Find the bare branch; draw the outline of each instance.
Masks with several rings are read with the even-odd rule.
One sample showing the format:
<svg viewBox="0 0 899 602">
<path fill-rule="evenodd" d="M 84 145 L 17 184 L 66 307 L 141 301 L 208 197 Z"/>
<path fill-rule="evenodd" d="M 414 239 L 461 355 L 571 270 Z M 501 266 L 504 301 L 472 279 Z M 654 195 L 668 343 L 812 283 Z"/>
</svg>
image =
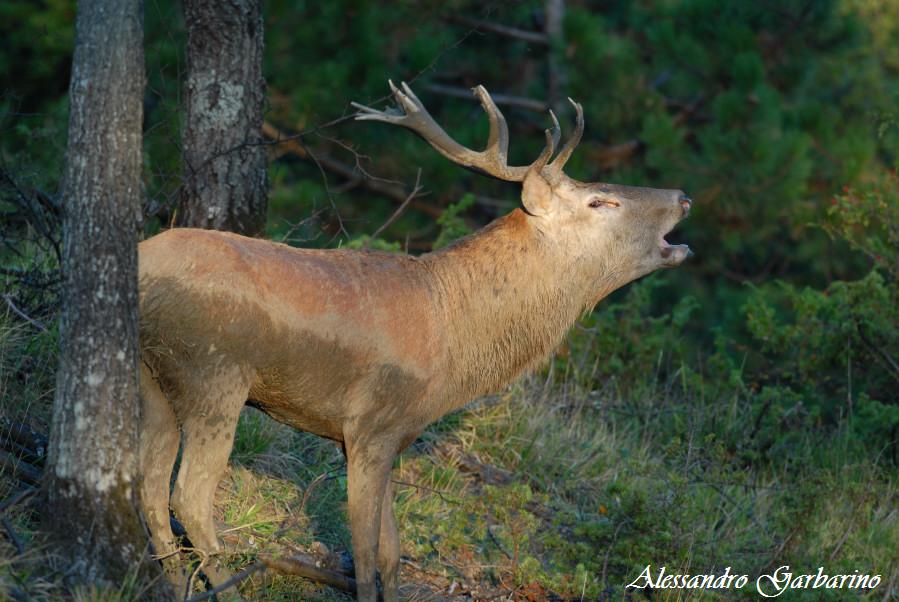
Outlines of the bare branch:
<svg viewBox="0 0 899 602">
<path fill-rule="evenodd" d="M 493 532 L 493 527 L 496 525 L 488 525 L 486 530 L 490 538 L 500 551 L 510 560 L 512 560 L 512 556 L 506 549 Z"/>
<path fill-rule="evenodd" d="M 313 161 L 321 174 L 326 196 L 338 221 L 339 228 L 338 233 L 342 233 L 347 239 L 351 238 L 349 234 L 346 230 L 341 216 L 333 197 L 324 169 L 318 159 L 306 146 L 301 139 L 297 141 L 300 146 L 305 152 L 307 156 Z"/>
<path fill-rule="evenodd" d="M 0 450 L 0 466 L 7 468 L 16 476 L 21 480 L 27 483 L 35 485 L 40 484 L 42 475 L 41 471 L 36 468 L 32 465 L 6 452 Z"/>
<path fill-rule="evenodd" d="M 22 490 L 4 501 L 0 505 L 0 513 L 2 513 L 26 499 L 37 493 L 38 489 L 29 487 Z"/>
<path fill-rule="evenodd" d="M 212 589 L 194 596 L 185 600 L 185 602 L 199 602 L 209 599 L 226 590 L 237 585 L 257 572 L 265 571 L 268 567 L 264 562 L 256 562 L 233 576 L 218 586 Z"/>
<path fill-rule="evenodd" d="M 391 479 L 394 484 L 406 486 L 436 494 L 445 502 L 453 504 L 461 504 L 461 501 L 457 498 L 448 497 L 446 493 L 440 490 L 410 482 L 402 481 L 395 479 Z"/>
<path fill-rule="evenodd" d="M 325 155 L 317 155 L 318 164 L 321 168 L 341 176 L 350 181 L 356 182 L 372 192 L 402 202 L 408 197 L 408 193 L 403 186 L 379 179 L 370 179 L 363 177 L 351 166 Z M 276 144 L 281 145 L 281 149 L 302 159 L 311 161 L 308 150 L 297 141 L 296 136 L 286 135 L 275 126 L 268 122 L 263 123 L 263 134 Z M 440 216 L 443 212 L 440 208 L 416 201 L 411 201 L 409 206 L 425 214 L 435 218 Z"/>
<path fill-rule="evenodd" d="M 4 293 L 3 298 L 6 302 L 9 308 L 17 315 L 22 318 L 42 332 L 46 332 L 47 328 L 38 321 L 30 317 L 17 307 L 13 301 L 11 295 Z"/>
<path fill-rule="evenodd" d="M 35 451 L 29 448 L 19 444 L 5 436 L 0 435 L 0 447 L 12 454 L 20 460 L 36 466 L 44 462 L 45 458 L 43 454 Z"/>
<path fill-rule="evenodd" d="M 446 21 L 469 27 L 478 32 L 487 32 L 524 41 L 529 43 L 547 46 L 549 45 L 549 39 L 547 35 L 541 32 L 521 29 L 492 22 L 459 15 L 450 15 L 444 18 Z"/>
<path fill-rule="evenodd" d="M 502 94 L 491 94 L 494 102 L 499 105 L 503 105 L 527 110 L 537 112 L 545 112 L 549 106 L 547 102 L 524 97 Z M 471 96 L 471 91 L 465 88 L 440 84 L 426 84 L 425 89 L 434 93 L 455 98 L 462 98 L 467 100 L 478 99 Z"/>
<path fill-rule="evenodd" d="M 18 535 L 7 517 L 4 517 L 0 520 L 10 540 L 16 549 L 18 554 L 20 555 L 24 554 L 25 550 L 24 545 L 21 539 Z"/>
<path fill-rule="evenodd" d="M 378 228 L 374 232 L 366 243 L 364 248 L 368 248 L 371 241 L 376 238 L 398 218 L 412 200 L 414 198 L 419 194 L 422 189 L 420 185 L 421 169 L 419 168 L 417 173 L 415 185 L 414 185 L 413 189 L 407 197 L 388 219 Z"/>
<path fill-rule="evenodd" d="M 356 590 L 356 580 L 336 572 L 318 567 L 313 563 L 296 554 L 278 557 L 263 553 L 259 557 L 261 562 L 269 569 L 280 574 L 301 576 L 314 581 L 321 583 L 355 594 Z"/>
<path fill-rule="evenodd" d="M 587 151 L 591 163 L 597 164 L 602 169 L 612 169 L 620 165 L 638 153 L 643 146 L 643 142 L 637 139 L 633 139 L 622 143 Z"/>
<path fill-rule="evenodd" d="M 45 456 L 49 445 L 47 437 L 43 434 L 24 423 L 18 422 L 5 417 L 0 419 L 0 438 L 7 438 L 33 451 L 35 455 L 41 457 Z"/>
</svg>

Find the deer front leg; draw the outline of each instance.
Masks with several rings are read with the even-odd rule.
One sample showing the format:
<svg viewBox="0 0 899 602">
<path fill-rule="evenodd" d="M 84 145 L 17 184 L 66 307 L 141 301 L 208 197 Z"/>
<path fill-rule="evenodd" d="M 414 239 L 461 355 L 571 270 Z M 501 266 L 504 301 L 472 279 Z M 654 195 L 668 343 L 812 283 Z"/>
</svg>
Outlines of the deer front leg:
<svg viewBox="0 0 899 602">
<path fill-rule="evenodd" d="M 357 597 L 360 602 L 377 602 L 376 573 L 382 517 L 382 508 L 389 476 L 395 453 L 392 449 L 386 449 L 377 445 L 363 444 L 351 445 L 347 443 L 347 456 L 348 504 L 357 589 Z"/>
<path fill-rule="evenodd" d="M 394 514 L 394 487 L 388 470 L 387 481 L 381 511 L 380 533 L 378 551 L 378 567 L 382 584 L 384 602 L 398 602 L 398 574 L 400 550 L 399 537 Z"/>
</svg>

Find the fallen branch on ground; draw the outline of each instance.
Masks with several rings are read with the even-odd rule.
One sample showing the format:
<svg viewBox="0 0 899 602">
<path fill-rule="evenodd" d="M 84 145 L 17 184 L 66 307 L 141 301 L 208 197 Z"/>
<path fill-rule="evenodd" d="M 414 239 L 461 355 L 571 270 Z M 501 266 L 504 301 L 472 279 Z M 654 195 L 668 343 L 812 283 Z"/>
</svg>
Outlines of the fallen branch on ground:
<svg viewBox="0 0 899 602">
<path fill-rule="evenodd" d="M 0 450 L 0 466 L 7 468 L 20 480 L 33 485 L 38 485 L 41 480 L 41 471 L 30 464 L 6 452 Z"/>
<path fill-rule="evenodd" d="M 319 583 L 325 584 L 350 593 L 355 594 L 356 590 L 356 582 L 354 578 L 348 577 L 337 572 L 318 567 L 308 559 L 297 554 L 277 557 L 267 554 L 259 555 L 260 561 L 264 563 L 268 569 L 280 574 L 301 576 Z"/>
<path fill-rule="evenodd" d="M 14 303 L 10 294 L 4 294 L 3 297 L 10 309 L 17 315 L 42 332 L 46 332 L 47 328 L 37 320 L 29 316 Z"/>
<path fill-rule="evenodd" d="M 16 549 L 18 554 L 20 555 L 24 554 L 25 550 L 23 542 L 14 529 L 11 523 L 7 517 L 4 517 L 0 520 L 10 540 Z"/>
<path fill-rule="evenodd" d="M 15 442 L 24 447 L 28 448 L 41 457 L 45 456 L 48 448 L 48 440 L 46 436 L 24 423 L 14 421 L 8 418 L 0 418 L 0 436 L 7 438 Z"/>
<path fill-rule="evenodd" d="M 189 598 L 184 602 L 200 602 L 213 597 L 222 592 L 235 586 L 257 572 L 265 571 L 267 567 L 264 562 L 256 562 L 235 575 L 220 585 L 212 589 Z"/>
<path fill-rule="evenodd" d="M 37 489 L 28 487 L 22 490 L 12 496 L 0 504 L 0 515 L 8 509 L 23 501 L 25 499 L 33 495 L 37 492 Z"/>
</svg>

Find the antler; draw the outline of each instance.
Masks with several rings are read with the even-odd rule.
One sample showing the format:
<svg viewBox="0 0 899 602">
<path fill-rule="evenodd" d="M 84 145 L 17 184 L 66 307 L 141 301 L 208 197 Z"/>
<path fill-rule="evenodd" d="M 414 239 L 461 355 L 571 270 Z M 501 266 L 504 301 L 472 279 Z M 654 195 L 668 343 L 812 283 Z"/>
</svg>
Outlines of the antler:
<svg viewBox="0 0 899 602">
<path fill-rule="evenodd" d="M 583 130 L 583 114 L 580 106 L 572 101 L 578 114 L 578 128 L 573 138 L 568 141 L 557 159 L 547 167 L 548 162 L 559 142 L 561 135 L 559 124 L 553 112 L 549 111 L 553 124 L 552 128 L 545 130 L 546 144 L 540 155 L 530 166 L 508 166 L 508 149 L 509 135 L 506 120 L 484 87 L 480 85 L 473 89 L 487 114 L 490 126 L 486 150 L 480 152 L 474 151 L 457 143 L 438 125 L 406 83 L 402 82 L 400 90 L 389 80 L 389 84 L 401 110 L 391 109 L 380 111 L 355 102 L 351 104 L 361 112 L 355 119 L 379 121 L 407 128 L 419 135 L 446 158 L 469 169 L 507 181 L 522 182 L 530 169 L 542 170 L 547 168 L 546 176 L 556 179 L 565 163 L 579 141 Z"/>
</svg>

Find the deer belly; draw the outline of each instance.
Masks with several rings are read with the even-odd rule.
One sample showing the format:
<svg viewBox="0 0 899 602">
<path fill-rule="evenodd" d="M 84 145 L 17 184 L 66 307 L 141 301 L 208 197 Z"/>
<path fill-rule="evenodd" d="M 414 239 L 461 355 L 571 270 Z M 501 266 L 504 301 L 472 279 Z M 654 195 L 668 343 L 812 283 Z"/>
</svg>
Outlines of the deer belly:
<svg viewBox="0 0 899 602">
<path fill-rule="evenodd" d="M 279 421 L 299 429 L 342 442 L 348 424 L 361 424 L 387 431 L 405 427 L 408 422 L 418 422 L 415 415 L 427 393 L 428 380 L 390 361 L 371 348 L 342 344 L 335 339 L 327 339 L 307 333 L 291 337 L 291 345 L 282 348 L 282 355 L 258 369 L 250 391 L 250 403 Z"/>
</svg>

